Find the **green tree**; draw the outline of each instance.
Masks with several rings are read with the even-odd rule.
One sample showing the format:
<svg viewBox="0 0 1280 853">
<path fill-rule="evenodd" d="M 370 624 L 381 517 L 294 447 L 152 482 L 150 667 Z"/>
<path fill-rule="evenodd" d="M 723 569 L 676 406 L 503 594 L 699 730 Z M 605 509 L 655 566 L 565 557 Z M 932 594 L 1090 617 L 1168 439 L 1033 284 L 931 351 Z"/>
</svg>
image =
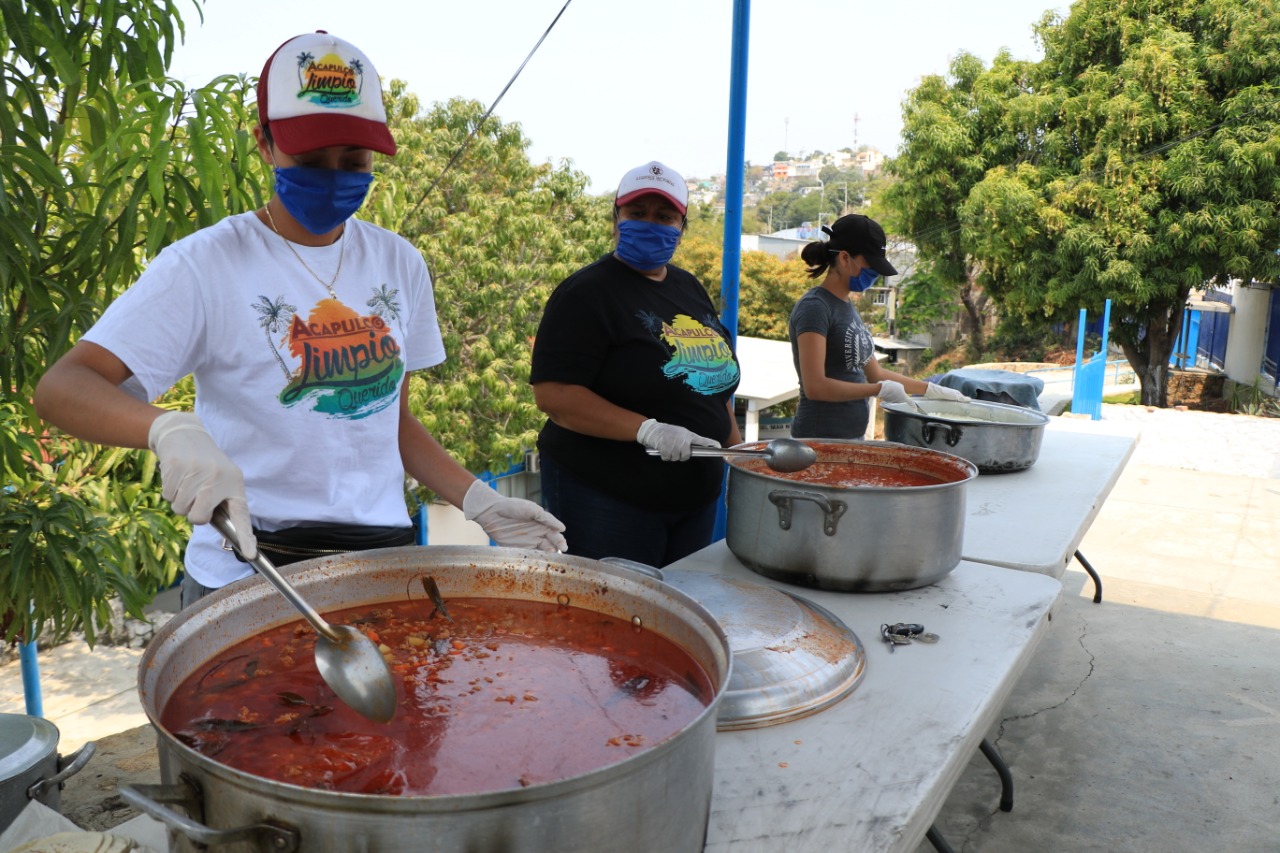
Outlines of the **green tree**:
<svg viewBox="0 0 1280 853">
<path fill-rule="evenodd" d="M 1280 2 L 1235 0 L 1081 0 L 1062 21 L 1047 16 L 1037 28 L 1046 52 L 1021 92 L 1004 96 L 1002 132 L 1017 141 L 1017 154 L 992 161 L 959 210 L 966 247 L 983 264 L 982 281 L 1007 312 L 1070 321 L 1082 306 L 1096 317 L 1111 298 L 1114 335 L 1140 378 L 1144 404 L 1165 406 L 1168 363 L 1188 295 L 1216 280 L 1274 281 L 1280 268 L 1275 251 L 1280 225 L 1280 135 Z"/>
<path fill-rule="evenodd" d="M 929 75 L 904 101 L 901 155 L 888 162 L 888 170 L 897 180 L 885 190 L 883 198 L 891 227 L 911 240 L 930 274 L 906 287 L 903 315 L 910 324 L 909 310 L 934 318 L 945 313 L 946 305 L 958 303 L 963 307 L 972 352 L 983 352 L 986 329 L 993 317 L 986 291 L 980 282 L 983 267 L 958 223 L 959 210 L 991 165 L 1014 161 L 1021 152 L 1003 125 L 1008 99 L 1025 91 L 1032 66 L 1013 60 L 1002 50 L 988 71 L 976 56 L 962 52 L 952 62 L 947 77 Z"/>
<path fill-rule="evenodd" d="M 798 260 L 782 261 L 767 252 L 746 251 L 741 254 L 739 293 L 738 334 L 775 340 L 787 340 L 787 323 L 793 305 L 813 283 L 804 275 L 804 264 Z M 687 235 L 682 241 L 673 262 L 695 275 L 708 291 L 718 310 L 722 307 L 721 291 L 723 264 L 723 245 L 721 235 Z"/>
<path fill-rule="evenodd" d="M 115 595 L 135 617 L 154 591 L 173 580 L 186 523 L 167 512 L 148 453 L 91 447 L 43 432 L 31 408 L 31 393 L 45 365 L 60 356 L 165 245 L 228 214 L 259 204 L 262 176 L 253 153 L 244 79 L 226 76 L 194 89 L 164 77 L 174 44 L 184 29 L 176 2 L 20 2 L 0 1 L 3 48 L 0 120 L 0 184 L 0 428 L 5 488 L 0 489 L 0 617 L 3 639 L 34 639 L 49 627 L 54 639 L 82 629 L 92 643 Z"/>
<path fill-rule="evenodd" d="M 479 124 L 485 110 L 478 102 L 455 99 L 424 110 L 402 81 L 392 81 L 387 88 L 388 119 L 399 146 L 396 157 L 380 165 L 379 178 L 362 214 L 412 240 L 427 259 L 433 278 L 436 304 L 448 357 L 446 363 L 410 379 L 410 407 L 445 448 L 471 470 L 501 472 L 522 459 L 524 450 L 532 448 L 545 417 L 536 407 L 528 381 L 532 342 L 547 298 L 561 279 L 608 251 L 612 241 L 611 200 L 586 195 L 587 177 L 567 164 L 531 164 L 521 126 L 492 117 Z M 445 166 L 475 131 L 463 154 L 446 173 Z"/>
</svg>

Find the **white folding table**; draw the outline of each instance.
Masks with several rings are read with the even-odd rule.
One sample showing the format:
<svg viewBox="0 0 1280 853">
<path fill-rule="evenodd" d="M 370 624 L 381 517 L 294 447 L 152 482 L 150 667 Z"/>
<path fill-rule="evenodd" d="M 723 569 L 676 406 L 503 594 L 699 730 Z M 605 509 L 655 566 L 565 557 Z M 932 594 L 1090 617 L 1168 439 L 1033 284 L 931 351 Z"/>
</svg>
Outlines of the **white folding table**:
<svg viewBox="0 0 1280 853">
<path fill-rule="evenodd" d="M 1061 583 L 1050 577 L 964 561 L 936 584 L 905 592 L 866 594 L 831 592 L 789 585 L 757 575 L 738 562 L 723 540 L 667 567 L 672 570 L 705 571 L 783 588 L 831 611 L 855 632 L 866 649 L 866 675 L 851 695 L 810 717 L 760 729 L 719 733 L 716 738 L 716 779 L 705 851 L 759 853 L 818 851 L 913 851 L 926 835 L 949 792 L 992 725 L 1042 637 L 1061 594 Z M 891 650 L 880 639 L 881 623 L 918 622 L 941 637 L 935 645 L 914 643 Z"/>
<path fill-rule="evenodd" d="M 1096 582 L 1095 601 L 1101 601 L 1101 584 L 1097 574 L 1077 549 L 1118 479 L 1138 442 L 1137 426 L 1055 417 L 1046 425 L 1038 458 L 1031 468 L 1016 472 L 980 475 L 967 485 L 965 529 L 961 553 L 965 560 L 1048 575 L 1060 580 L 1072 558 L 1077 557 Z"/>
</svg>

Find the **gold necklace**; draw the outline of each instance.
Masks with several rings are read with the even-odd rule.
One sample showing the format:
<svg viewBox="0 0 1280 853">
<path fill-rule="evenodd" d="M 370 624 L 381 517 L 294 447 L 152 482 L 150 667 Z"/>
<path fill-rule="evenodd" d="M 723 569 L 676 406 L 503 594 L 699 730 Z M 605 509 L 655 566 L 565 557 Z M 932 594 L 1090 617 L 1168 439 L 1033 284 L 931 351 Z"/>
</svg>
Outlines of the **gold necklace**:
<svg viewBox="0 0 1280 853">
<path fill-rule="evenodd" d="M 345 226 L 340 236 L 341 242 L 338 265 L 333 277 L 330 281 L 326 282 L 315 273 L 296 250 L 291 241 L 284 237 L 277 227 L 270 209 L 270 201 L 264 208 L 272 228 L 306 270 L 322 285 L 326 288 L 334 301 L 340 301 L 333 286 L 340 274 L 345 253 Z"/>
</svg>

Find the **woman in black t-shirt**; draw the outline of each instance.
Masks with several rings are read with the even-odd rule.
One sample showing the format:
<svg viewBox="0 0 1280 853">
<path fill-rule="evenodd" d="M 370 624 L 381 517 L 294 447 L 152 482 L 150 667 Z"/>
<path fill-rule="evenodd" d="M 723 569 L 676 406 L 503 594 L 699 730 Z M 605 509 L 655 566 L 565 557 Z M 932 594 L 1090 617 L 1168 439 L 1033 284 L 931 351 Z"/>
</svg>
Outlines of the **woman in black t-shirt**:
<svg viewBox="0 0 1280 853">
<path fill-rule="evenodd" d="M 616 250 L 563 280 L 548 301 L 533 349 L 531 379 L 537 405 L 549 418 L 539 437 L 544 505 L 565 524 L 569 553 L 595 558 L 613 555 L 661 567 L 711 543 L 725 465 L 719 458 L 691 458 L 692 446 L 727 446 L 741 442 L 731 401 L 739 379 L 739 367 L 729 339 L 703 286 L 691 274 L 669 263 L 684 229 L 688 191 L 681 175 L 655 161 L 633 169 L 621 180 L 614 202 Z"/>
</svg>

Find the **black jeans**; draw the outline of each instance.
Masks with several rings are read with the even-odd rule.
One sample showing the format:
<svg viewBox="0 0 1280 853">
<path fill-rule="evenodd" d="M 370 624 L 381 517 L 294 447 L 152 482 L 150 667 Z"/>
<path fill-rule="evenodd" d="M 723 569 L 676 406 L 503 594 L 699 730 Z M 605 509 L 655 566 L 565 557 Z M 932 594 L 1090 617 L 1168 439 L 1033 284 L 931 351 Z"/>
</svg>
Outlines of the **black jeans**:
<svg viewBox="0 0 1280 853">
<path fill-rule="evenodd" d="M 564 523 L 569 554 L 591 558 L 618 557 L 661 568 L 712 543 L 719 496 L 702 507 L 684 511 L 656 510 L 638 506 L 612 496 L 584 482 L 544 453 L 541 457 L 541 479 L 542 497 L 545 508 Z"/>
</svg>

